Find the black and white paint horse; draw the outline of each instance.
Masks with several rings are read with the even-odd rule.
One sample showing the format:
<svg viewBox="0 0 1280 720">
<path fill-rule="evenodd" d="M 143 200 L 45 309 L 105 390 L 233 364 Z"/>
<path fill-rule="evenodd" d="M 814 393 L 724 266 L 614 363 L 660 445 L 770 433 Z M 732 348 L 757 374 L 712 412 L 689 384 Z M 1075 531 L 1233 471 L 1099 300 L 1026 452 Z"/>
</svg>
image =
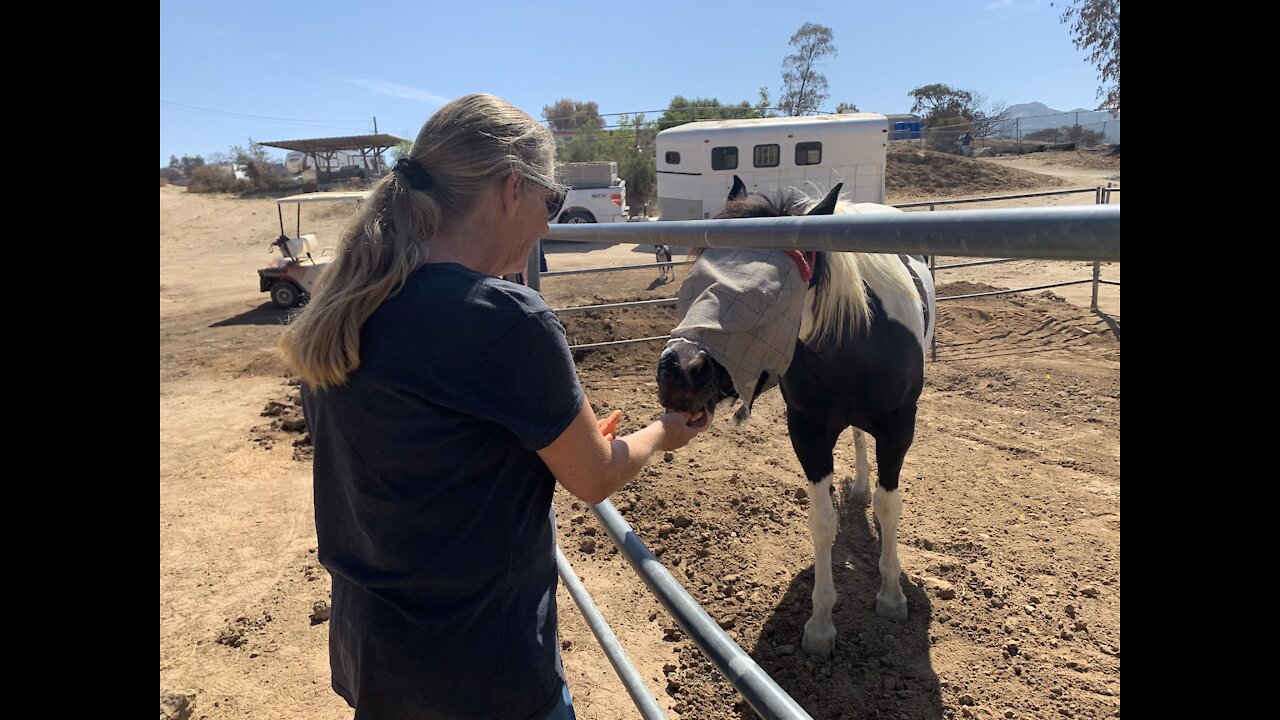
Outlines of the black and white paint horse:
<svg viewBox="0 0 1280 720">
<path fill-rule="evenodd" d="M 842 483 L 846 501 L 865 505 L 869 498 L 869 464 L 864 432 L 874 437 L 879 472 L 873 507 L 881 532 L 881 587 L 876 596 L 876 613 L 887 618 L 906 619 L 907 609 L 896 545 L 902 503 L 899 478 L 905 456 L 913 441 L 917 404 L 924 382 L 925 351 L 934 330 L 935 296 L 931 275 L 921 257 L 837 252 L 802 253 L 776 250 L 791 256 L 808 283 L 798 310 L 802 315 L 791 361 L 780 379 L 791 443 L 808 480 L 809 522 L 816 555 L 812 615 L 805 625 L 802 646 L 807 653 L 829 657 L 836 641 L 831 612 L 836 599 L 830 558 L 838 523 L 831 492 L 834 467 L 833 449 L 841 432 L 852 426 L 856 453 L 854 481 Z M 692 413 L 713 412 L 718 402 L 742 394 L 724 366 L 735 367 L 734 358 L 716 357 L 716 352 L 683 338 L 675 338 L 662 350 L 657 371 L 659 399 L 666 408 Z M 806 215 L 902 212 L 889 206 L 838 201 L 839 184 L 818 204 L 792 188 L 772 197 L 749 195 L 737 177 L 720 219 Z M 687 318 L 700 301 L 725 305 L 725 299 L 703 291 L 681 315 Z M 697 262 L 715 262 L 716 251 L 705 251 Z M 756 386 L 756 394 L 772 384 L 762 375 Z M 755 398 L 739 398 L 748 404 Z"/>
</svg>

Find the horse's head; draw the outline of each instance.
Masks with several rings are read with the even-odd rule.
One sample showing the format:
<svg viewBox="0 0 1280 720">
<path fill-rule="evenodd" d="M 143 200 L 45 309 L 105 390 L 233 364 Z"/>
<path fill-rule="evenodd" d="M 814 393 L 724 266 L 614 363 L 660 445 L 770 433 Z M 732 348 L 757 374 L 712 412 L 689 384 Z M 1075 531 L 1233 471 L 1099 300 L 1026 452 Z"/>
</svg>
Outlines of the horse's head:
<svg viewBox="0 0 1280 720">
<path fill-rule="evenodd" d="M 714 215 L 712 219 L 733 219 L 757 217 L 768 217 L 830 215 L 834 213 L 844 183 L 837 183 L 822 200 L 804 212 L 803 208 L 812 200 L 794 188 L 781 189 L 773 196 L 749 193 L 744 183 L 739 176 L 735 175 L 733 185 L 730 190 L 725 205 Z"/>
<path fill-rule="evenodd" d="M 677 338 L 670 341 L 659 357 L 657 372 L 658 396 L 663 407 L 671 410 L 685 412 L 695 416 L 702 412 L 713 413 L 717 404 L 728 397 L 737 397 L 731 377 L 725 368 L 695 342 Z"/>
<path fill-rule="evenodd" d="M 690 413 L 713 412 L 717 404 L 728 397 L 742 397 L 744 402 L 739 421 L 744 420 L 754 398 L 777 382 L 779 376 L 790 362 L 796 336 L 780 337 L 789 331 L 798 331 L 804 287 L 787 285 L 792 260 L 779 252 L 771 261 L 758 251 L 749 259 L 746 252 L 728 258 L 699 254 L 698 264 L 721 262 L 726 268 L 693 267 L 680 291 L 680 323 L 658 361 L 657 378 L 659 401 L 668 409 Z M 775 198 L 748 194 L 744 183 L 736 176 L 725 206 L 715 217 L 721 219 L 799 215 L 809 200 L 798 193 L 782 194 Z M 822 201 L 804 214 L 832 214 L 842 185 L 836 185 Z M 762 259 L 748 267 L 760 274 L 760 281 L 735 279 L 717 270 L 728 268 L 742 277 L 743 260 Z M 780 321 L 767 313 L 791 311 L 795 317 Z M 754 314 L 735 310 L 759 305 L 762 311 Z M 774 353 L 755 353 L 763 345 Z M 750 337 L 764 340 L 759 344 L 752 343 Z M 776 302 L 779 297 L 788 297 L 788 302 Z"/>
</svg>

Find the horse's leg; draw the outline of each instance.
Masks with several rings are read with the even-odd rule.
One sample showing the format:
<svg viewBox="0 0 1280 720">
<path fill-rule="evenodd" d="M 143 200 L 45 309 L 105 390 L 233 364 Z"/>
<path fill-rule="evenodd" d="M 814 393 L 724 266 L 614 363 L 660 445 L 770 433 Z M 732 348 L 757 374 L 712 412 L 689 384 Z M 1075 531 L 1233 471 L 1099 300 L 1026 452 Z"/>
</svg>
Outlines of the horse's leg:
<svg viewBox="0 0 1280 720">
<path fill-rule="evenodd" d="M 837 517 L 831 494 L 834 465 L 832 451 L 839 434 L 811 421 L 789 408 L 787 415 L 789 432 L 793 447 L 808 480 L 809 522 L 814 549 L 814 563 L 815 577 L 812 598 L 812 613 L 804 628 L 802 647 L 807 654 L 829 657 L 834 649 L 836 632 L 832 619 L 832 611 L 836 598 L 832 573 L 832 546 L 837 530 Z"/>
<path fill-rule="evenodd" d="M 853 434 L 855 449 L 855 476 L 852 483 L 845 482 L 842 489 L 845 501 L 860 507 L 866 505 L 870 499 L 869 472 L 870 468 L 866 444 L 865 433 L 854 427 Z"/>
<path fill-rule="evenodd" d="M 880 616 L 896 620 L 905 620 L 908 615 L 906 598 L 900 586 L 901 568 L 897 552 L 897 538 L 902 502 L 899 478 L 904 458 L 913 440 L 916 409 L 913 404 L 895 412 L 876 437 L 876 447 L 878 466 L 878 485 L 874 498 L 874 510 L 880 526 L 882 547 L 879 563 L 882 585 L 876 597 L 876 612 Z"/>
</svg>

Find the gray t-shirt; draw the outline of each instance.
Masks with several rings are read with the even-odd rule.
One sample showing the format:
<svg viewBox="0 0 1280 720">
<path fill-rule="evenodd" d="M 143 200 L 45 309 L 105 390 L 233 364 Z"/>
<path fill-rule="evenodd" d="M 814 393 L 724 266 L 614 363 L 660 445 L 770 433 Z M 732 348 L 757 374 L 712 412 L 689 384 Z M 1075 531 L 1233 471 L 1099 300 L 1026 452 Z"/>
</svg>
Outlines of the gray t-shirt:
<svg viewBox="0 0 1280 720">
<path fill-rule="evenodd" d="M 319 560 L 333 576 L 330 652 L 333 688 L 356 709 L 356 718 L 541 718 L 558 698 L 563 676 L 558 649 L 552 500 L 555 478 L 535 452 L 557 438 L 576 416 L 584 400 L 562 326 L 537 292 L 452 264 L 423 266 L 366 321 L 361 333 L 361 365 L 342 386 L 315 392 L 303 386 L 303 403 L 314 446 L 315 504 Z"/>
</svg>

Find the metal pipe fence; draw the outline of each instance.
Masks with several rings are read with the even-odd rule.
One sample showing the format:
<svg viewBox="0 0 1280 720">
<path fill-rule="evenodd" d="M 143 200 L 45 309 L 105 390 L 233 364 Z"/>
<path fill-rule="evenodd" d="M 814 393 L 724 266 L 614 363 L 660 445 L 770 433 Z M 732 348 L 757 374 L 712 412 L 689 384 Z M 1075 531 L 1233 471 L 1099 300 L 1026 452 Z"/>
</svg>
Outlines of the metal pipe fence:
<svg viewBox="0 0 1280 720">
<path fill-rule="evenodd" d="M 936 206 L 989 202 L 1005 200 L 1075 194 L 1090 192 L 1097 193 L 1097 187 L 1092 188 L 1080 188 L 1049 191 L 1039 191 L 1027 193 L 946 200 L 926 201 L 899 204 L 892 206 L 901 209 L 928 207 L 932 210 Z"/>
<path fill-rule="evenodd" d="M 964 299 L 979 297 L 1003 295 L 1075 285 L 1093 282 L 1091 279 L 1080 279 L 1082 280 L 1066 281 L 1019 288 L 977 293 L 940 297 L 935 298 L 939 302 L 944 301 Z"/>
<path fill-rule="evenodd" d="M 717 624 L 646 547 L 609 500 L 591 506 L 591 511 L 604 528 L 606 533 L 642 580 L 680 627 L 697 645 L 757 714 L 766 720 L 812 720 L 811 716 L 792 698 L 744 651 Z"/>
<path fill-rule="evenodd" d="M 931 267 L 932 270 L 939 270 L 960 268 L 1012 262 L 1016 260 L 1011 258 L 997 259 L 971 262 L 941 265 Z"/>
<path fill-rule="evenodd" d="M 570 307 L 554 309 L 552 311 L 558 313 L 623 307 L 629 307 L 660 304 L 668 304 L 676 302 L 678 298 L 661 298 L 649 300 L 624 302 Z"/>
<path fill-rule="evenodd" d="M 666 720 L 667 716 L 659 706 L 643 680 L 630 661 L 621 645 L 562 552 L 558 546 L 554 550 L 559 575 L 570 595 L 582 613 L 587 623 L 644 719 L 649 720 Z"/>
<path fill-rule="evenodd" d="M 694 261 L 690 260 L 682 261 L 660 262 L 629 265 L 610 266 L 543 272 L 539 273 L 544 277 L 553 276 L 561 276 L 629 270 L 652 268 L 659 268 L 688 265 L 692 265 Z"/>
<path fill-rule="evenodd" d="M 1119 261 L 1120 249 L 1120 212 L 1118 206 L 1082 206 L 959 210 L 943 213 L 909 213 L 758 218 L 554 226 L 544 237 L 594 242 L 697 247 L 775 249 L 813 251 L 841 251 L 992 258 Z"/>
</svg>

